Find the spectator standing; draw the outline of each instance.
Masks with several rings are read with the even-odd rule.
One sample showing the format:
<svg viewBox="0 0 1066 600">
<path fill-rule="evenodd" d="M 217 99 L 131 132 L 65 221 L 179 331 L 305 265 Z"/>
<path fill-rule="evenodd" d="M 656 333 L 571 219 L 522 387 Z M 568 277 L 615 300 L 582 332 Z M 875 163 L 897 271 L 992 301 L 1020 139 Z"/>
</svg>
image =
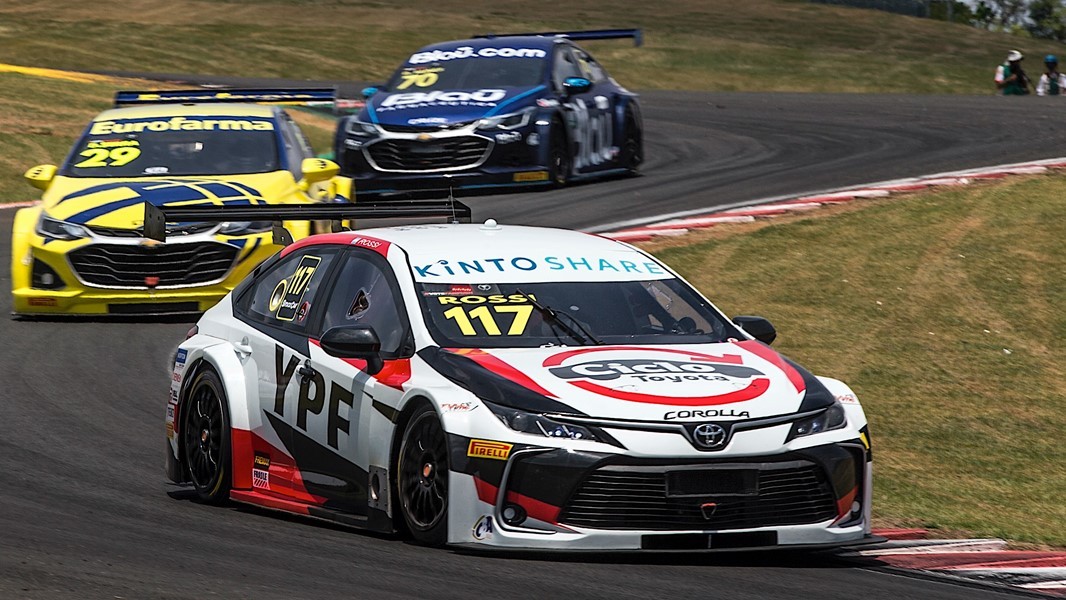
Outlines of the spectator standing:
<svg viewBox="0 0 1066 600">
<path fill-rule="evenodd" d="M 1066 75 L 1058 71 L 1058 67 L 1057 56 L 1048 54 L 1044 59 L 1045 71 L 1041 76 L 1036 88 L 1036 92 L 1038 96 L 1050 95 L 1054 96 L 1061 95 L 1066 95 Z"/>
<path fill-rule="evenodd" d="M 1008 54 L 1006 62 L 998 67 L 995 76 L 995 82 L 999 90 L 1001 90 L 1003 95 L 1025 95 L 1029 94 L 1029 90 L 1030 82 L 1021 65 L 1023 58 L 1021 51 L 1013 50 Z"/>
</svg>

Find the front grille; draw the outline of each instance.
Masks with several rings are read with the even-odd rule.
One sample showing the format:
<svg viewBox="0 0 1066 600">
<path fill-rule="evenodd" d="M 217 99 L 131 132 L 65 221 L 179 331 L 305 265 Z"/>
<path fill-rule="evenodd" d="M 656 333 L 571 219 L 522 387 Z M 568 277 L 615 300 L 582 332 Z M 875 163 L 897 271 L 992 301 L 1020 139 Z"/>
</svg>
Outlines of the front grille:
<svg viewBox="0 0 1066 600">
<path fill-rule="evenodd" d="M 204 284 L 222 279 L 230 269 L 238 253 L 238 249 L 228 244 L 207 242 L 184 244 L 163 244 L 155 246 L 104 244 L 90 244 L 68 253 L 71 266 L 80 279 L 89 284 L 109 287 L 138 288 L 181 286 Z"/>
<path fill-rule="evenodd" d="M 788 467 L 776 468 L 772 465 L 752 465 L 752 477 L 757 480 L 757 491 L 743 496 L 727 493 L 717 496 L 696 497 L 667 494 L 668 466 L 661 472 L 636 471 L 619 466 L 600 468 L 587 477 L 564 508 L 559 523 L 587 528 L 629 530 L 718 530 L 806 524 L 821 522 L 836 517 L 836 505 L 831 487 L 821 469 L 811 463 L 802 464 L 790 463 Z M 713 509 L 702 507 L 706 503 L 715 503 Z"/>
<path fill-rule="evenodd" d="M 218 227 L 216 223 L 191 223 L 193 224 L 173 225 L 167 225 L 166 230 L 167 236 L 191 235 L 204 232 L 209 231 Z M 90 230 L 97 235 L 108 237 L 137 238 L 145 237 L 142 228 L 129 229 L 123 228 L 113 228 L 97 226 L 85 226 Z"/>
<path fill-rule="evenodd" d="M 459 129 L 466 127 L 472 123 L 471 121 L 437 125 L 388 125 L 379 123 L 378 126 L 382 129 L 389 132 L 406 133 L 433 133 L 443 131 Z"/>
<path fill-rule="evenodd" d="M 490 141 L 486 138 L 475 136 L 440 138 L 426 141 L 391 139 L 378 142 L 368 145 L 364 149 L 373 165 L 380 170 L 417 172 L 464 168 L 476 165 L 482 161 L 489 149 Z"/>
</svg>

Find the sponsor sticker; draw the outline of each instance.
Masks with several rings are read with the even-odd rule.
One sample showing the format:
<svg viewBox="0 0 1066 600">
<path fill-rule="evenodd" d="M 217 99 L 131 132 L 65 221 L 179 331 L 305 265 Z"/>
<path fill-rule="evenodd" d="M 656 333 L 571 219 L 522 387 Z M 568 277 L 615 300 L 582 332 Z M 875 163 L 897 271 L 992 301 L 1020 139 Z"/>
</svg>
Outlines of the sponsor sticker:
<svg viewBox="0 0 1066 600">
<path fill-rule="evenodd" d="M 273 121 L 265 119 L 243 118 L 230 118 L 188 117 L 176 116 L 168 119 L 148 120 L 126 120 L 100 121 L 94 122 L 90 130 L 90 135 L 106 135 L 128 133 L 138 133 L 146 131 L 211 131 L 215 130 L 236 131 L 271 131 L 275 129 Z"/>
<path fill-rule="evenodd" d="M 747 401 L 761 396 L 769 388 L 770 380 L 764 372 L 744 364 L 743 356 L 736 354 L 714 355 L 676 349 L 630 347 L 626 348 L 586 348 L 561 352 L 548 357 L 543 363 L 551 375 L 585 391 L 626 401 L 678 406 L 705 406 Z M 743 412 L 730 415 L 717 415 L 743 417 Z"/>
<path fill-rule="evenodd" d="M 481 48 L 476 50 L 469 46 L 461 46 L 452 50 L 436 50 L 414 53 L 407 63 L 414 65 L 482 57 L 489 58 L 499 57 L 506 58 L 543 58 L 547 56 L 546 50 L 541 49 L 502 47 L 498 48 L 492 47 Z"/>
<path fill-rule="evenodd" d="M 530 172 L 518 172 L 513 175 L 513 180 L 517 182 L 525 182 L 546 181 L 549 179 L 549 175 L 547 171 L 534 171 Z"/>
<path fill-rule="evenodd" d="M 843 404 L 858 404 L 858 401 L 855 395 L 851 394 L 844 394 L 842 395 L 835 396 L 835 399 L 839 402 Z"/>
<path fill-rule="evenodd" d="M 441 404 L 441 409 L 443 413 L 460 412 L 468 412 L 476 409 L 478 405 L 472 402 L 463 402 L 459 403 L 445 403 Z"/>
<path fill-rule="evenodd" d="M 301 301 L 308 288 L 308 285 L 321 262 L 321 257 L 307 255 L 302 258 L 291 276 L 279 282 L 272 294 L 269 305 L 270 311 L 276 311 L 276 319 L 283 321 L 293 321 L 296 316 L 301 305 Z"/>
<path fill-rule="evenodd" d="M 252 481 L 253 487 L 261 489 L 269 489 L 269 473 L 270 457 L 262 454 L 255 454 L 252 471 Z"/>
<path fill-rule="evenodd" d="M 493 533 L 493 518 L 489 515 L 482 515 L 475 523 L 472 528 L 472 534 L 475 540 L 483 540 L 491 538 Z"/>
<path fill-rule="evenodd" d="M 433 278 L 460 275 L 482 275 L 500 273 L 508 274 L 556 271 L 563 273 L 593 274 L 597 273 L 632 274 L 643 276 L 664 276 L 668 273 L 657 263 L 645 260 L 624 260 L 613 257 L 561 256 L 537 256 L 493 257 L 467 257 L 457 260 L 439 259 L 427 264 L 412 264 L 417 280 L 431 282 Z M 644 258 L 635 253 L 633 258 Z"/>
<path fill-rule="evenodd" d="M 437 90 L 426 92 L 408 92 L 389 95 L 375 107 L 378 112 L 383 112 L 408 108 L 418 108 L 434 106 L 478 106 L 491 107 L 506 97 L 507 93 L 502 89 L 480 89 L 475 91 L 449 91 Z"/>
<path fill-rule="evenodd" d="M 467 456 L 477 458 L 485 458 L 497 460 L 507 460 L 513 445 L 508 443 L 473 439 L 469 443 Z"/>
</svg>

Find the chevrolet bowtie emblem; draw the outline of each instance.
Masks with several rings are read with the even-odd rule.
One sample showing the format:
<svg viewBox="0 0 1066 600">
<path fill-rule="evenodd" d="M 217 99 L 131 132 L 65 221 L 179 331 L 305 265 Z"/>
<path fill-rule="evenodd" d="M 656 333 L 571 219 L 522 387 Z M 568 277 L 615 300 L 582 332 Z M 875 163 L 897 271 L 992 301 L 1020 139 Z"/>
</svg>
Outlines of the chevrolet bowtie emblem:
<svg viewBox="0 0 1066 600">
<path fill-rule="evenodd" d="M 139 244 L 141 247 L 150 248 L 154 248 L 161 245 L 163 243 L 153 239 L 145 238 L 140 241 Z"/>
<path fill-rule="evenodd" d="M 433 139 L 433 136 L 427 133 L 423 133 L 418 135 L 416 139 L 419 141 L 424 142 L 429 141 Z"/>
</svg>

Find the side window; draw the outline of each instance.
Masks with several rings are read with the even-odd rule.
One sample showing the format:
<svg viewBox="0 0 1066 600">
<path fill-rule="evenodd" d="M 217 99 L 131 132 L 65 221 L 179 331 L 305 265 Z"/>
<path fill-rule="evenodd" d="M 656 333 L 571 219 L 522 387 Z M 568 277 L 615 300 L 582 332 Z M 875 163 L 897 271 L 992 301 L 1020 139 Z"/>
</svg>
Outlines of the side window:
<svg viewBox="0 0 1066 600">
<path fill-rule="evenodd" d="M 332 291 L 322 324 L 322 332 L 340 325 L 366 325 L 374 328 L 380 340 L 382 353 L 388 357 L 395 357 L 401 352 L 408 334 L 407 320 L 397 284 L 391 274 L 387 262 L 375 253 L 354 250 L 346 257 Z"/>
<path fill-rule="evenodd" d="M 320 287 L 325 283 L 329 268 L 338 252 L 334 249 L 309 248 L 285 257 L 260 276 L 244 293 L 238 303 L 238 310 L 254 320 L 298 332 L 306 331 L 310 314 L 319 296 Z"/>
<path fill-rule="evenodd" d="M 301 164 L 303 159 L 310 156 L 309 150 L 305 151 L 306 141 L 298 131 L 288 114 L 283 111 L 278 111 L 279 128 L 284 146 L 284 152 L 287 164 L 287 168 L 298 181 L 301 176 Z"/>
<path fill-rule="evenodd" d="M 284 111 L 280 111 L 283 120 L 291 130 L 300 154 L 302 158 L 314 157 L 314 153 L 309 141 L 299 126 L 292 119 L 290 115 Z"/>
<path fill-rule="evenodd" d="M 605 79 L 605 75 L 602 69 L 594 59 L 584 51 L 579 49 L 575 49 L 574 53 L 579 67 L 585 77 L 594 83 L 599 83 Z"/>
<path fill-rule="evenodd" d="M 566 78 L 571 77 L 583 77 L 585 76 L 569 50 L 566 46 L 556 46 L 556 57 L 553 72 L 553 82 L 557 90 L 562 90 L 562 85 Z"/>
</svg>

